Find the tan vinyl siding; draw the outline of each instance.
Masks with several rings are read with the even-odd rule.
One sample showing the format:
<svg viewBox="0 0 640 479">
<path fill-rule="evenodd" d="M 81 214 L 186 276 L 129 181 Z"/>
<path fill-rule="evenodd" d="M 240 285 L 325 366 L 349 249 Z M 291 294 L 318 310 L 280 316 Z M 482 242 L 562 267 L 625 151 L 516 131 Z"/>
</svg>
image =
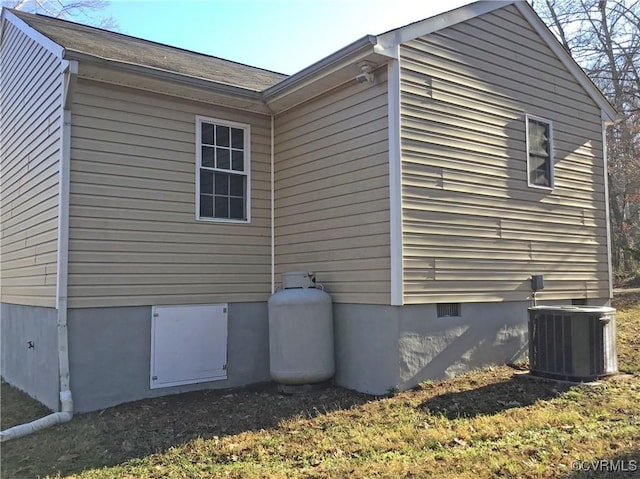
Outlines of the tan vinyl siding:
<svg viewBox="0 0 640 479">
<path fill-rule="evenodd" d="M 524 300 L 530 296 L 530 275 L 545 274 L 545 288 L 539 298 L 565 299 L 608 296 L 608 282 L 603 164 L 600 110 L 524 19 L 513 5 L 401 45 L 401 104 L 404 277 L 404 303 Z M 525 114 L 538 116 L 554 122 L 555 187 L 552 192 L 528 187 L 527 180 Z"/>
<path fill-rule="evenodd" d="M 378 81 L 375 85 L 351 83 L 288 111 L 276 117 L 276 149 L 275 188 L 276 282 L 280 281 L 280 273 L 298 269 L 318 272 L 318 279 L 337 302 L 352 303 L 388 304 L 390 297 L 388 137 L 386 75 L 378 70 Z"/>
<path fill-rule="evenodd" d="M 1 90 L 0 95 L 1 162 L 0 187 L 0 294 L 1 302 L 54 308 L 56 301 L 58 201 L 58 177 L 60 153 L 61 76 L 59 59 L 7 21 L 2 37 L 0 75 Z"/>
<path fill-rule="evenodd" d="M 79 79 L 74 97 L 72 124 L 72 142 L 69 277 L 69 295 L 71 307 L 258 301 L 265 301 L 270 293 L 270 121 L 266 116 L 215 107 L 144 92 Z M 247 224 L 195 221 L 195 127 L 196 115 L 249 124 L 251 129 L 251 222 Z"/>
</svg>

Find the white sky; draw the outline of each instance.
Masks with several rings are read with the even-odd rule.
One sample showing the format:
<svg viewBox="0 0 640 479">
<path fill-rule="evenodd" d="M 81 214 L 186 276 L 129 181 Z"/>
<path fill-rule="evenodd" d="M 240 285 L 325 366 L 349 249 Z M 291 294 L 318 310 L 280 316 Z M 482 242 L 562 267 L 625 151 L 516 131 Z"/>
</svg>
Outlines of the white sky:
<svg viewBox="0 0 640 479">
<path fill-rule="evenodd" d="M 192 0 L 181 1 L 160 0 L 113 0 L 105 13 L 116 19 L 122 33 L 283 73 L 292 74 L 368 34 L 378 34 L 469 3 L 471 0 Z"/>
</svg>

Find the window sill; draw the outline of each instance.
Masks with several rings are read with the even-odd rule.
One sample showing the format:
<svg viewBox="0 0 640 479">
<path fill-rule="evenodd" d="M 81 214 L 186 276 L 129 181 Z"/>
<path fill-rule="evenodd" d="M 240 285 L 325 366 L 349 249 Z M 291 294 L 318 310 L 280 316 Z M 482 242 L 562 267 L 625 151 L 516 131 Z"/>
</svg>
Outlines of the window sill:
<svg viewBox="0 0 640 479">
<path fill-rule="evenodd" d="M 200 222 L 211 223 L 235 224 L 249 224 L 252 222 L 249 220 L 238 220 L 234 219 L 214 218 L 206 218 L 196 217 L 196 221 Z"/>
<path fill-rule="evenodd" d="M 548 191 L 553 191 L 555 187 L 551 186 L 546 186 L 531 184 L 529 182 L 528 186 L 531 188 L 543 190 Z"/>
</svg>

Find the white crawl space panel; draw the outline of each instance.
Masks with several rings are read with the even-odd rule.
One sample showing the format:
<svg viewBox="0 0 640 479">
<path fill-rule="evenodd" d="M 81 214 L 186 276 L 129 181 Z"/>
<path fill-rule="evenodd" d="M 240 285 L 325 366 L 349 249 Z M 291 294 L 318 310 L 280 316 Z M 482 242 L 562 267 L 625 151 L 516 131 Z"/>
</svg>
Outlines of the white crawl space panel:
<svg viewBox="0 0 640 479">
<path fill-rule="evenodd" d="M 152 310 L 151 370 L 150 385 L 151 389 L 226 379 L 227 347 L 227 305 L 223 304 L 206 305 L 154 306 Z"/>
</svg>

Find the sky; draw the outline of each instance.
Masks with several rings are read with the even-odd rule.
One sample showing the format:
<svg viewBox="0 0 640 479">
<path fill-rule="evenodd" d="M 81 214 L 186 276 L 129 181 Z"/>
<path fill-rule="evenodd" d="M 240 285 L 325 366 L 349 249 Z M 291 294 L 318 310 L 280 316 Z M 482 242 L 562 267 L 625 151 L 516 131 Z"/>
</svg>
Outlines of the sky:
<svg viewBox="0 0 640 479">
<path fill-rule="evenodd" d="M 111 0 L 110 5 L 101 13 L 114 18 L 121 33 L 210 55 L 286 74 L 293 74 L 368 34 L 378 34 L 469 3 L 472 0 L 185 0 L 181 1 L 161 0 Z"/>
</svg>

